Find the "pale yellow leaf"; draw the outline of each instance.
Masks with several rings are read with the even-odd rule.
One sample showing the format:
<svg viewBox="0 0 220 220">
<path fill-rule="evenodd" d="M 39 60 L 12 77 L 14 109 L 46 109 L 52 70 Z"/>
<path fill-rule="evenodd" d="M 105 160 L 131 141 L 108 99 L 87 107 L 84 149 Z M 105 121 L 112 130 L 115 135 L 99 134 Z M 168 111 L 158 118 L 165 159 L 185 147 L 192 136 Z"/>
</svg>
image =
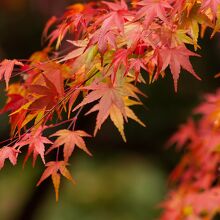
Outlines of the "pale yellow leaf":
<svg viewBox="0 0 220 220">
<path fill-rule="evenodd" d="M 56 196 L 56 201 L 58 201 L 59 197 L 59 193 L 60 179 L 60 174 L 56 173 L 54 173 L 51 175 L 52 179 L 54 188 Z"/>
<path fill-rule="evenodd" d="M 112 105 L 110 111 L 110 117 L 112 121 L 119 131 L 124 141 L 126 142 L 126 138 L 124 132 L 124 121 L 123 116 L 120 110 L 114 105 Z"/>
</svg>

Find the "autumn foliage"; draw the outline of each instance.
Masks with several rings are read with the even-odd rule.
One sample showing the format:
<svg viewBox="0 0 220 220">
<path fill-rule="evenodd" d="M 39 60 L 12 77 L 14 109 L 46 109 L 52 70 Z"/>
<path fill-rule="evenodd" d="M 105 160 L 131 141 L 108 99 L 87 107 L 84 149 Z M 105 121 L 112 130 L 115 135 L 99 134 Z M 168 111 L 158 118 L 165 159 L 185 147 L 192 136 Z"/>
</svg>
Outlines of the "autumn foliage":
<svg viewBox="0 0 220 220">
<path fill-rule="evenodd" d="M 46 166 L 38 185 L 46 179 L 51 176 L 55 190 L 57 201 L 61 175 L 74 183 L 75 182 L 67 168 L 70 159 L 76 147 L 82 150 L 91 157 L 92 155 L 85 142 L 86 139 L 96 135 L 108 117 L 112 120 L 125 142 L 124 125 L 130 118 L 145 127 L 143 122 L 138 118 L 132 109 L 133 105 L 143 105 L 139 96 L 145 96 L 138 88 L 138 84 L 149 84 L 171 73 L 173 78 L 174 89 L 177 93 L 179 75 L 182 68 L 196 78 L 201 80 L 191 65 L 190 57 L 198 55 L 197 50 L 201 47 L 198 43 L 198 38 L 203 36 L 207 28 L 213 29 L 211 37 L 220 29 L 220 0 L 147 0 L 126 2 L 122 0 L 118 2 L 101 2 L 84 4 L 76 4 L 69 6 L 61 18 L 52 17 L 47 23 L 43 32 L 42 38 L 45 48 L 35 53 L 27 60 L 3 60 L 0 64 L 0 79 L 4 78 L 6 83 L 7 101 L 1 113 L 9 112 L 11 128 L 11 138 L 3 143 L 0 153 L 0 169 L 7 158 L 14 166 L 20 154 L 26 153 L 23 164 L 33 156 L 33 167 L 38 157 Z M 177 143 L 177 148 L 181 149 L 185 146 L 186 152 L 179 164 L 171 175 L 174 186 L 167 200 L 163 203 L 164 213 L 161 218 L 165 220 L 190 219 L 211 219 L 219 211 L 220 197 L 220 189 L 218 185 L 219 153 L 219 132 L 220 122 L 219 109 L 220 91 L 215 94 L 206 96 L 203 104 L 194 111 L 201 115 L 200 120 L 196 122 L 190 118 L 171 139 L 170 143 Z M 93 135 L 79 129 L 80 125 L 78 118 L 88 104 L 90 109 L 84 114 L 97 113 Z M 20 81 L 9 84 L 10 78 L 20 76 Z M 55 158 L 51 162 L 46 158 L 55 151 Z M 54 132 L 48 137 L 44 136 L 47 129 Z M 62 125 L 66 125 L 66 129 L 58 129 Z"/>
<path fill-rule="evenodd" d="M 220 165 L 219 161 L 220 157 L 219 152 L 219 143 L 220 139 L 219 135 L 220 121 L 219 115 L 220 105 L 219 106 L 220 91 L 219 90 L 214 94 L 206 95 L 203 103 L 194 110 L 194 115 L 199 115 L 200 119 L 196 121 L 191 118 L 184 124 L 180 126 L 176 134 L 171 137 L 169 144 L 173 144 L 176 143 L 177 150 L 184 149 L 185 153 L 179 163 L 170 176 L 171 181 L 175 187 L 171 192 L 169 198 L 163 205 L 166 208 L 162 219 L 212 219 L 219 211 L 220 196 L 219 177 Z"/>
</svg>

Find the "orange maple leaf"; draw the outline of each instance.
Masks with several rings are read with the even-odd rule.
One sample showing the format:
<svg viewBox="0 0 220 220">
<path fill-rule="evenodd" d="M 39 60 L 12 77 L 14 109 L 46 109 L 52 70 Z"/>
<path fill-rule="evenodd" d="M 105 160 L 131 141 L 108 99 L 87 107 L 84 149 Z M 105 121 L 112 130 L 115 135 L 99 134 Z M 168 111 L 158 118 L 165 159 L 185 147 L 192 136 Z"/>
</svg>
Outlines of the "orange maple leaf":
<svg viewBox="0 0 220 220">
<path fill-rule="evenodd" d="M 58 131 L 52 135 L 51 136 L 51 137 L 58 136 L 58 137 L 54 143 L 48 150 L 46 153 L 47 154 L 52 150 L 59 147 L 59 146 L 64 145 L 63 154 L 64 152 L 64 160 L 67 161 L 72 154 L 73 151 L 75 147 L 76 146 L 84 151 L 89 155 L 92 156 L 92 155 L 89 150 L 88 150 L 84 141 L 82 137 L 92 137 L 84 131 L 80 130 L 72 131 L 65 129 Z"/>
<path fill-rule="evenodd" d="M 56 196 L 56 200 L 57 202 L 59 197 L 59 193 L 60 177 L 60 173 L 65 177 L 69 180 L 74 184 L 75 184 L 75 182 L 71 175 L 71 174 L 67 168 L 66 167 L 67 163 L 64 161 L 51 161 L 46 164 L 46 168 L 37 184 L 38 187 L 45 179 L 46 179 L 50 176 L 51 176 L 53 183 Z M 59 173 L 57 172 L 61 172 Z"/>
</svg>

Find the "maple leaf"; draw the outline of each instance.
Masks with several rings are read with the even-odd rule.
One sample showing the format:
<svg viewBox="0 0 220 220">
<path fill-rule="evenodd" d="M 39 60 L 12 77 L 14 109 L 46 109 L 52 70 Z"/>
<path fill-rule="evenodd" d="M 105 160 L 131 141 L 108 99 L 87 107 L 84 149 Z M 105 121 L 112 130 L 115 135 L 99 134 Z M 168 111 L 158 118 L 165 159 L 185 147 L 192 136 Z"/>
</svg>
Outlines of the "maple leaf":
<svg viewBox="0 0 220 220">
<path fill-rule="evenodd" d="M 44 73 L 38 75 L 31 84 L 38 84 L 42 85 L 42 84 L 46 83 L 46 86 L 52 89 L 53 85 L 52 87 L 51 83 L 55 86 L 56 90 L 60 97 L 64 95 L 64 84 L 63 86 L 64 77 L 66 74 L 67 70 L 66 66 L 58 63 L 48 62 L 45 63 L 35 64 L 34 66 L 42 72 Z"/>
<path fill-rule="evenodd" d="M 106 15 L 111 19 L 111 26 L 115 26 L 117 29 L 123 33 L 124 31 L 124 23 L 131 14 L 132 16 L 132 14 L 128 9 L 128 7 L 125 1 L 123 0 L 121 0 L 120 3 L 116 1 L 115 3 L 103 1 L 103 3 L 107 5 L 111 11 L 111 12 Z"/>
<path fill-rule="evenodd" d="M 112 121 L 120 133 L 125 143 L 126 141 L 126 137 L 124 131 L 124 118 L 119 108 L 114 105 L 112 105 L 110 109 L 110 113 L 109 113 L 111 121 Z M 135 114 L 127 105 L 125 108 L 126 115 L 127 117 L 132 119 L 140 124 L 145 127 L 145 125 Z M 127 101 L 128 102 L 131 100 Z"/>
<path fill-rule="evenodd" d="M 97 43 L 99 52 L 100 52 L 102 56 L 107 50 L 109 45 L 114 49 L 116 49 L 117 48 L 116 43 L 116 39 L 117 31 L 113 30 L 107 30 L 104 28 L 101 29 L 97 30 L 93 36 L 89 44 L 90 45 L 95 45 L 93 44 Z"/>
<path fill-rule="evenodd" d="M 129 13 L 127 6 L 124 0 L 121 0 L 120 4 L 119 2 L 115 3 L 103 1 L 103 3 L 107 5 L 111 11 L 98 19 L 95 24 L 97 24 L 101 23 L 101 27 L 95 32 L 89 44 L 90 45 L 94 45 L 96 42 L 98 45 L 98 49 L 102 56 L 107 50 L 109 44 L 113 49 L 117 49 L 116 42 L 116 37 L 120 32 L 124 33 L 124 23 L 126 19 L 125 18 Z"/>
<path fill-rule="evenodd" d="M 128 8 L 126 2 L 123 0 L 121 0 L 119 4 L 119 2 L 112 3 L 114 2 L 109 2 L 103 1 L 104 5 L 105 3 L 111 11 L 105 15 L 98 20 L 103 21 L 101 28 L 102 29 L 106 31 L 107 31 L 115 27 L 121 32 L 125 31 L 124 30 L 124 27 L 125 17 L 131 14 L 128 10 Z"/>
<path fill-rule="evenodd" d="M 90 135 L 85 132 L 81 130 L 72 131 L 65 129 L 58 131 L 52 135 L 51 136 L 51 137 L 58 136 L 58 137 L 52 146 L 47 150 L 46 154 L 47 154 L 52 150 L 61 146 L 62 145 L 64 145 L 63 153 L 64 155 L 64 160 L 67 161 L 68 161 L 70 156 L 71 156 L 73 151 L 75 147 L 76 146 L 85 152 L 90 156 L 92 156 L 92 155 L 89 150 L 88 150 L 84 141 L 82 137 L 91 137 L 91 135 Z"/>
<path fill-rule="evenodd" d="M 160 18 L 162 21 L 167 22 L 167 10 L 173 9 L 172 8 L 172 7 L 167 1 L 161 0 L 144 0 L 139 2 L 136 4 L 142 6 L 140 10 L 138 11 L 136 15 L 135 20 L 137 20 L 143 17 L 145 18 L 144 24 L 145 22 L 145 24 L 147 28 L 156 17 Z"/>
<path fill-rule="evenodd" d="M 55 85 L 44 75 L 43 76 L 46 84 L 45 86 L 36 84 L 37 85 L 30 85 L 29 84 L 28 89 L 31 95 L 35 94 L 37 95 L 29 107 L 30 110 L 37 110 L 41 109 L 46 108 L 46 110 L 49 110 L 56 105 L 58 98 L 59 94 Z"/>
<path fill-rule="evenodd" d="M 124 121 L 127 120 L 124 116 L 119 108 L 114 104 L 112 104 L 109 110 L 109 115 L 111 120 L 115 126 L 118 130 L 122 137 L 124 141 L 125 143 L 126 141 L 126 137 L 124 131 Z M 132 119 L 141 125 L 145 127 L 145 125 L 135 114 L 129 107 L 130 103 L 134 102 L 134 104 L 130 104 L 133 105 L 138 105 L 141 103 L 139 102 L 133 101 L 126 98 L 125 103 L 127 106 L 125 106 L 125 110 L 126 116 L 127 117 Z M 98 111 L 99 111 L 99 106 L 98 104 L 94 106 L 85 114 L 87 115 L 93 112 Z M 95 131 L 96 133 L 97 126 L 96 124 L 96 128 Z"/>
<path fill-rule="evenodd" d="M 15 146 L 19 149 L 24 146 L 27 145 L 29 145 L 27 154 L 26 155 L 23 164 L 24 165 L 32 153 L 33 153 L 33 162 L 32 164 L 34 168 L 35 164 L 38 155 L 40 155 L 41 158 L 44 164 L 45 164 L 44 151 L 45 153 L 45 145 L 43 144 L 52 144 L 52 142 L 48 139 L 47 138 L 42 136 L 42 133 L 44 128 L 41 126 L 35 131 L 33 131 L 30 133 L 25 134 L 19 142 L 17 142 Z"/>
<path fill-rule="evenodd" d="M 20 152 L 21 151 L 14 149 L 16 148 L 5 146 L 1 148 L 0 151 L 0 170 L 4 167 L 4 163 L 7 158 L 8 158 L 13 165 L 16 165 L 17 161 L 18 152 L 19 154 Z"/>
<path fill-rule="evenodd" d="M 157 66 L 161 66 L 161 71 L 165 70 L 169 64 L 169 66 L 173 77 L 175 91 L 177 91 L 177 85 L 181 68 L 181 67 L 189 72 L 195 77 L 199 80 L 201 80 L 201 79 L 195 72 L 189 60 L 189 56 L 200 56 L 197 54 L 192 52 L 183 46 L 178 46 L 173 48 L 165 47 L 159 50 L 159 55 L 161 58 L 162 59 L 158 59 L 162 62 Z"/>
<path fill-rule="evenodd" d="M 22 66 L 23 66 L 23 64 L 15 59 L 14 60 L 9 60 L 7 59 L 3 60 L 0 64 L 0 81 L 3 77 L 4 74 L 4 78 L 6 82 L 6 89 L 8 89 L 9 80 L 13 71 L 15 65 Z"/>
<path fill-rule="evenodd" d="M 122 88 L 113 85 L 111 81 L 107 82 L 109 83 L 105 83 L 99 82 L 101 83 L 91 85 L 87 87 L 83 88 L 89 90 L 94 90 L 88 94 L 81 103 L 74 108 L 73 111 L 87 104 L 95 101 L 99 99 L 100 99 L 98 106 L 98 110 L 99 110 L 96 121 L 96 128 L 94 133 L 96 134 L 105 120 L 106 120 L 110 113 L 110 109 L 113 104 L 120 109 L 120 110 L 125 118 L 126 118 L 125 107 L 123 99 L 123 92 Z"/>
<path fill-rule="evenodd" d="M 94 3 L 89 3 L 84 5 L 79 3 L 78 4 L 74 4 L 68 7 L 68 10 L 64 13 L 63 18 L 61 23 L 57 25 L 56 29 L 52 31 L 50 35 L 46 38 L 50 39 L 49 42 L 49 46 L 51 46 L 57 39 L 56 48 L 57 49 L 58 49 L 62 41 L 66 35 L 68 31 L 76 34 L 75 38 L 79 38 L 79 37 L 83 31 L 84 30 L 86 30 L 87 25 L 92 19 L 95 14 L 96 10 L 95 10 L 91 7 Z M 49 28 L 51 24 L 53 24 L 55 19 L 52 18 L 47 24 L 44 32 L 44 36 L 46 32 L 47 34 L 48 26 Z"/>
<path fill-rule="evenodd" d="M 136 80 L 137 80 L 141 70 L 141 68 L 146 71 L 147 71 L 147 66 L 146 68 L 144 59 L 138 58 L 132 58 L 130 59 L 129 60 L 129 70 L 134 69 Z"/>
<path fill-rule="evenodd" d="M 59 195 L 60 176 L 60 174 L 69 180 L 74 184 L 75 184 L 75 182 L 71 175 L 71 174 L 67 168 L 66 169 L 67 163 L 64 161 L 50 161 L 52 162 L 48 162 L 45 166 L 47 167 L 43 173 L 40 179 L 37 184 L 38 187 L 45 179 L 46 179 L 50 176 L 51 176 L 53 183 L 56 196 L 56 201 L 58 201 Z M 59 172 L 61 173 L 58 173 Z"/>
<path fill-rule="evenodd" d="M 131 97 L 137 100 L 140 100 L 136 94 L 142 94 L 137 88 L 130 84 L 122 81 L 121 84 L 113 83 L 110 80 L 106 83 L 101 82 L 97 83 L 93 83 L 92 85 L 82 88 L 88 90 L 92 90 L 84 99 L 81 103 L 76 106 L 73 110 L 74 111 L 81 107 L 85 105 L 99 100 L 99 103 L 93 106 L 86 114 L 89 114 L 95 111 L 98 111 L 96 122 L 96 126 L 94 132 L 94 136 L 101 127 L 104 122 L 109 116 L 115 125 L 118 129 L 125 142 L 126 140 L 124 133 L 124 120 L 127 121 L 127 117 L 131 116 L 134 121 L 135 116 L 132 111 L 129 111 L 126 103 L 125 98 Z"/>
</svg>

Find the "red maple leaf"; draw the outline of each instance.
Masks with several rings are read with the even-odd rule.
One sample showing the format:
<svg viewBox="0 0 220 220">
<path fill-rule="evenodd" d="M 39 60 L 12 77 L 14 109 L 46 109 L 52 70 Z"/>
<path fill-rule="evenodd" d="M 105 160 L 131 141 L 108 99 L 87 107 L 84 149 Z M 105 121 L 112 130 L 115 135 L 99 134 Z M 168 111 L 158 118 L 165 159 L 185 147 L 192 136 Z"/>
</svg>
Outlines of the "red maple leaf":
<svg viewBox="0 0 220 220">
<path fill-rule="evenodd" d="M 43 144 L 52 144 L 52 142 L 48 139 L 47 138 L 42 136 L 43 128 L 41 127 L 40 126 L 37 130 L 30 133 L 25 134 L 22 139 L 18 142 L 16 144 L 16 148 L 17 146 L 19 150 L 22 146 L 29 145 L 27 154 L 26 155 L 23 164 L 25 164 L 27 160 L 33 152 L 33 161 L 32 165 L 35 166 L 35 163 L 38 155 L 40 155 L 41 158 L 44 164 L 45 164 L 44 154 L 45 150 L 45 145 Z"/>
<path fill-rule="evenodd" d="M 89 45 L 93 45 L 97 42 L 99 51 L 102 55 L 107 51 L 109 44 L 112 48 L 116 49 L 116 44 L 115 40 L 117 35 L 121 32 L 124 32 L 124 23 L 126 19 L 126 18 L 129 14 L 128 8 L 124 0 L 121 0 L 121 3 L 117 2 L 115 3 L 103 1 L 103 3 L 107 5 L 109 7 L 110 11 L 110 12 L 102 16 L 96 21 L 96 25 L 100 24 L 101 22 L 101 27 L 94 34 L 94 35 L 91 40 Z"/>
<path fill-rule="evenodd" d="M 135 19 L 136 20 L 140 19 L 140 18 L 144 17 L 144 22 L 147 28 L 150 25 L 153 20 L 157 17 L 161 19 L 162 21 L 167 22 L 167 10 L 173 9 L 172 8 L 172 7 L 167 1 L 161 0 L 144 0 L 139 2 L 136 4 L 141 6 L 141 8 L 137 13 Z"/>
<path fill-rule="evenodd" d="M 110 30 L 106 28 L 102 28 L 98 30 L 97 30 L 93 36 L 88 46 L 93 45 L 96 43 L 98 44 L 98 49 L 102 56 L 107 50 L 109 45 L 114 49 L 116 49 L 117 48 L 116 43 L 116 36 L 118 32 L 115 30 Z M 109 20 L 106 20 L 106 24 L 108 21 Z M 110 24 L 110 21 L 109 22 Z"/>
<path fill-rule="evenodd" d="M 194 53 L 189 50 L 184 46 L 178 46 L 176 47 L 171 48 L 169 47 L 165 47 L 161 49 L 159 49 L 159 55 L 160 57 L 159 61 L 162 62 L 158 64 L 159 68 L 161 68 L 160 72 L 161 71 L 165 70 L 168 66 L 169 65 L 173 78 L 175 91 L 177 91 L 177 85 L 181 68 L 181 67 L 189 72 L 195 77 L 200 80 L 202 79 L 195 73 L 195 72 L 189 60 L 189 56 L 199 56 L 198 54 Z"/>
<path fill-rule="evenodd" d="M 55 85 L 44 75 L 43 76 L 46 84 L 45 86 L 36 84 L 28 86 L 28 89 L 31 94 L 34 94 L 38 96 L 33 98 L 35 99 L 33 102 L 30 106 L 29 109 L 32 110 L 37 110 L 41 109 L 46 108 L 46 110 L 49 110 L 55 106 L 57 102 L 59 94 Z"/>
<path fill-rule="evenodd" d="M 3 77 L 4 74 L 4 78 L 6 82 L 6 89 L 8 89 L 9 80 L 13 71 L 15 65 L 22 66 L 23 66 L 23 64 L 15 59 L 14 60 L 9 60 L 7 59 L 3 60 L 0 64 L 0 81 Z"/>
<path fill-rule="evenodd" d="M 122 2 L 118 2 L 112 3 L 114 2 L 109 2 L 103 1 L 103 3 L 107 5 L 110 10 L 110 12 L 100 18 L 100 22 L 101 21 L 103 20 L 103 24 L 101 28 L 104 29 L 113 29 L 111 28 L 116 27 L 119 31 L 123 32 L 124 31 L 124 27 L 125 17 L 131 14 L 128 10 L 128 7 L 125 1 L 123 0 L 120 1 Z"/>
<path fill-rule="evenodd" d="M 4 148 L 3 146 L 0 150 L 0 169 L 2 169 L 4 165 L 5 160 L 8 158 L 13 165 L 16 165 L 17 161 L 18 152 L 19 154 L 20 152 L 21 151 L 14 149 L 16 148 L 6 146 Z"/>
</svg>

